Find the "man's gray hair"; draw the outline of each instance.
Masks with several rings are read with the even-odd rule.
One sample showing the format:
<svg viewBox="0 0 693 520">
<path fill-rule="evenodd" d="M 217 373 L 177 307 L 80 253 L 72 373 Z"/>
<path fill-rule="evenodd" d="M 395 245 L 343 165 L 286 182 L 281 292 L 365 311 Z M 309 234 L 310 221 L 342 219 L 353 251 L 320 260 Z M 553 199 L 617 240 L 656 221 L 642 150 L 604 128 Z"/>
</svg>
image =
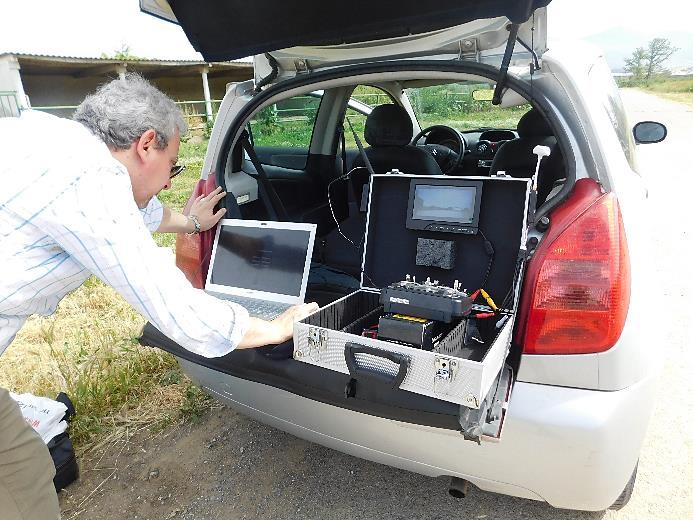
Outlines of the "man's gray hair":
<svg viewBox="0 0 693 520">
<path fill-rule="evenodd" d="M 138 74 L 128 73 L 124 77 L 114 80 L 99 87 L 96 92 L 88 96 L 77 108 L 73 116 L 74 120 L 81 123 L 104 142 L 110 148 L 116 150 L 128 149 L 146 131 L 152 129 L 156 132 L 156 148 L 165 149 L 177 129 L 182 136 L 187 132 L 187 125 L 180 110 L 171 99 Z"/>
</svg>

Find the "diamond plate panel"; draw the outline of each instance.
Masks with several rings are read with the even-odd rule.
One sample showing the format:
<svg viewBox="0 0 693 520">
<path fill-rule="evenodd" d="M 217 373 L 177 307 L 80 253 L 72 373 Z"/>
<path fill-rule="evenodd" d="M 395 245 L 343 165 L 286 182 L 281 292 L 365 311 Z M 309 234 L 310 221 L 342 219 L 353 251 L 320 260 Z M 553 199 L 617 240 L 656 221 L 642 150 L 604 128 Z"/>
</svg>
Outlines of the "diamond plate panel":
<svg viewBox="0 0 693 520">
<path fill-rule="evenodd" d="M 364 337 L 305 324 L 300 322 L 295 324 L 295 359 L 304 362 L 346 374 L 349 373 L 344 354 L 346 343 L 354 343 L 392 352 L 396 352 L 406 355 L 410 360 L 410 366 L 406 376 L 400 387 L 401 389 L 459 404 L 472 408 L 478 408 L 489 389 L 491 383 L 500 370 L 508 353 L 512 319 L 508 321 L 481 363 L 448 355 L 425 351 L 376 339 Z M 356 360 L 358 365 L 393 376 L 398 370 L 398 365 L 388 360 L 366 354 L 356 354 Z M 318 336 L 317 331 L 324 331 L 323 342 L 315 341 Z"/>
</svg>

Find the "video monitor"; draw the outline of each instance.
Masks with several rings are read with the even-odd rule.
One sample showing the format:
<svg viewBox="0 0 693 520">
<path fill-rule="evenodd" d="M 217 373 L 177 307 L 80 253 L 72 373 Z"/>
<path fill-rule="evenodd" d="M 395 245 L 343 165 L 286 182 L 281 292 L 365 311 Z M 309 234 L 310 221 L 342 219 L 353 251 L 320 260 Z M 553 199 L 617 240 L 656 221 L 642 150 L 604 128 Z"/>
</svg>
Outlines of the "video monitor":
<svg viewBox="0 0 693 520">
<path fill-rule="evenodd" d="M 475 181 L 459 179 L 411 179 L 406 224 L 407 229 L 435 231 L 450 233 L 473 234 L 478 233 L 479 218 L 482 188 L 482 181 Z"/>
</svg>

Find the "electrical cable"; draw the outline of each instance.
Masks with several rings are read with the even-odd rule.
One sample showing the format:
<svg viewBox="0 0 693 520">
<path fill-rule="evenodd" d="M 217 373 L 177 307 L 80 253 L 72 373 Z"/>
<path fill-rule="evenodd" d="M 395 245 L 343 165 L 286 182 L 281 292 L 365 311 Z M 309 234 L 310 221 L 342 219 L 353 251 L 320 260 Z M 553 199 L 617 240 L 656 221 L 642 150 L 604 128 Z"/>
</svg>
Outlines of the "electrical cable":
<svg viewBox="0 0 693 520">
<path fill-rule="evenodd" d="M 329 209 L 338 231 L 340 235 L 356 249 L 357 253 L 362 253 L 361 249 L 364 243 L 366 235 L 366 229 L 358 244 L 345 235 L 334 212 L 332 204 L 330 190 L 333 183 L 342 180 L 347 180 L 349 183 L 349 177 L 354 171 L 364 168 L 362 167 L 355 167 L 345 174 L 338 177 L 329 182 L 327 188 L 327 196 Z M 366 277 L 373 287 L 378 287 L 375 283 L 365 271 L 365 268 L 362 268 L 361 273 Z"/>
<path fill-rule="evenodd" d="M 481 229 L 482 228 L 477 228 L 482 237 L 484 241 L 485 250 L 489 258 L 485 274 L 479 287 L 486 287 L 486 286 L 490 273 L 493 263 L 495 255 L 495 250 L 492 244 Z"/>
<path fill-rule="evenodd" d="M 349 180 L 349 176 L 356 170 L 362 167 L 356 167 L 346 173 L 334 179 L 328 183 L 327 189 L 327 193 L 328 205 L 333 219 L 336 225 L 338 231 L 341 236 L 355 247 L 356 247 L 359 252 L 365 238 L 365 232 L 358 245 L 345 235 L 340 226 L 338 219 L 337 219 L 332 206 L 330 190 L 332 185 L 336 182 L 342 180 Z"/>
</svg>

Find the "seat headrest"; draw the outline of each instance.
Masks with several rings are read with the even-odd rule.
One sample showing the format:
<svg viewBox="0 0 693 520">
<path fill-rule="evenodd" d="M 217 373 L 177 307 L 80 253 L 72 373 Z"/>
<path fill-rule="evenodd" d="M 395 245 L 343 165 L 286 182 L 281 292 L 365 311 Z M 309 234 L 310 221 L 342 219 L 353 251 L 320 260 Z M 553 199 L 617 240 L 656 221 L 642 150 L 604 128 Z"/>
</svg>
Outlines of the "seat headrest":
<svg viewBox="0 0 693 520">
<path fill-rule="evenodd" d="M 546 120 L 536 109 L 533 108 L 522 116 L 517 125 L 517 131 L 520 137 L 526 138 L 526 137 L 549 136 L 555 135 L 553 131 Z"/>
<path fill-rule="evenodd" d="M 365 123 L 364 137 L 367 143 L 371 146 L 405 146 L 409 144 L 413 136 L 413 127 L 411 119 L 405 109 L 398 105 L 392 104 L 378 105 L 368 116 Z"/>
</svg>

